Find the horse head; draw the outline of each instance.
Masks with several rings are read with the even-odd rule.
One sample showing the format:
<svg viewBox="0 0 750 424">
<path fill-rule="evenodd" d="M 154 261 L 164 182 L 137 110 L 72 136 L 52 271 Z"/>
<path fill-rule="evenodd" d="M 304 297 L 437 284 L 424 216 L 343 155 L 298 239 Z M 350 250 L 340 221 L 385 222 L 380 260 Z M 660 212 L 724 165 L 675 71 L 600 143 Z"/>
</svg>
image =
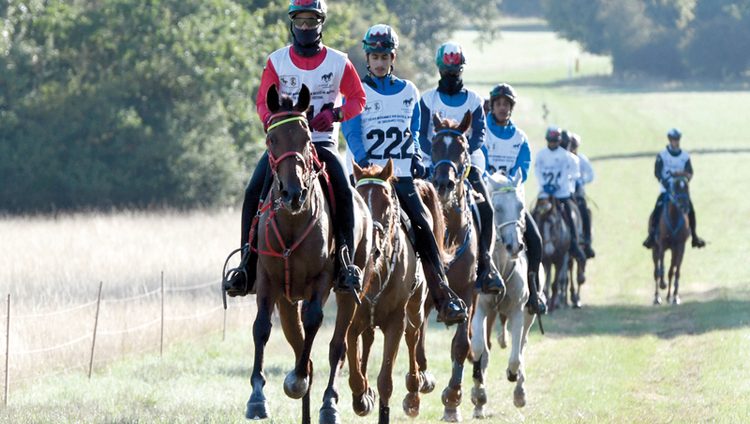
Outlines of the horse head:
<svg viewBox="0 0 750 424">
<path fill-rule="evenodd" d="M 443 119 L 437 113 L 432 116 L 435 132 L 432 142 L 431 157 L 433 165 L 432 182 L 444 203 L 452 196 L 463 193 L 463 183 L 469 171 L 470 163 L 469 145 L 466 135 L 470 129 L 472 116 L 468 110 L 460 123 L 450 119 Z"/>
<path fill-rule="evenodd" d="M 299 93 L 296 105 L 291 97 L 285 95 L 279 96 L 275 86 L 271 86 L 268 90 L 266 98 L 267 106 L 272 114 L 268 121 L 266 141 L 269 162 L 274 179 L 274 188 L 285 208 L 293 214 L 299 213 L 305 204 L 317 174 L 313 166 L 316 159 L 316 154 L 311 139 L 311 135 L 305 114 L 310 104 L 310 91 L 304 84 Z"/>
<path fill-rule="evenodd" d="M 353 167 L 353 174 L 356 181 L 356 189 L 365 201 L 371 213 L 373 220 L 373 226 L 375 230 L 374 241 L 375 250 L 373 254 L 376 260 L 384 254 L 390 239 L 390 233 L 398 222 L 399 217 L 396 215 L 394 201 L 398 204 L 391 182 L 394 178 L 393 162 L 390 158 L 385 166 L 372 165 L 363 169 L 354 162 Z"/>
<path fill-rule="evenodd" d="M 494 220 L 498 244 L 504 246 L 508 254 L 515 259 L 524 248 L 522 233 L 526 225 L 525 220 L 523 194 L 519 186 L 521 179 L 518 173 L 515 178 L 509 178 L 502 172 L 498 172 L 490 176 L 488 186 L 494 210 Z"/>
<path fill-rule="evenodd" d="M 688 178 L 681 176 L 679 177 L 674 177 L 670 179 L 669 190 L 669 201 L 675 205 L 682 213 L 689 213 L 689 193 Z"/>
</svg>

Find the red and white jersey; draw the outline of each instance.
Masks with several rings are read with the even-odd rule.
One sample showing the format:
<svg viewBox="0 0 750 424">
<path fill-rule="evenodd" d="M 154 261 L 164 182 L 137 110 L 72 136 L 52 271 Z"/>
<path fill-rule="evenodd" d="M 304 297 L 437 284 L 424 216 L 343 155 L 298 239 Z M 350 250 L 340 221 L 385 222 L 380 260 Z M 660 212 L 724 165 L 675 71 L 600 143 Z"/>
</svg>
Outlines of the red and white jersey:
<svg viewBox="0 0 750 424">
<path fill-rule="evenodd" d="M 333 107 L 341 106 L 342 100 L 340 89 L 341 82 L 348 60 L 346 54 L 326 46 L 326 55 L 323 61 L 315 69 L 309 70 L 301 69 L 294 64 L 290 55 L 291 46 L 287 46 L 273 52 L 268 58 L 279 77 L 280 94 L 290 96 L 296 101 L 303 84 L 307 86 L 311 93 L 311 103 L 309 116 L 313 117 L 319 113 L 323 106 L 327 104 Z M 337 143 L 340 123 L 334 123 L 333 131 L 321 132 L 312 132 L 312 142 L 330 141 Z"/>
</svg>

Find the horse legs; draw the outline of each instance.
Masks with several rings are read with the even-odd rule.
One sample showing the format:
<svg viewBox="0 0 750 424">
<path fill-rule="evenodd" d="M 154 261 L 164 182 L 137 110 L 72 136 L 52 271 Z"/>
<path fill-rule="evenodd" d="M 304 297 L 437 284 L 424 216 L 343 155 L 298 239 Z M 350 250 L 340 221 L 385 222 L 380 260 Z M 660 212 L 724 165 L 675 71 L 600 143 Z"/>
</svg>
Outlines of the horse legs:
<svg viewBox="0 0 750 424">
<path fill-rule="evenodd" d="M 654 274 L 655 290 L 653 304 L 658 305 L 662 303 L 662 300 L 659 294 L 659 288 L 663 289 L 667 287 L 664 285 L 663 276 L 663 252 L 659 244 L 658 244 L 652 248 L 652 256 L 654 264 Z"/>
<path fill-rule="evenodd" d="M 268 408 L 266 399 L 263 392 L 263 388 L 266 382 L 263 372 L 264 352 L 266 344 L 270 336 L 272 324 L 271 321 L 271 315 L 273 308 L 273 303 L 271 297 L 265 294 L 262 294 L 257 297 L 257 313 L 253 328 L 254 354 L 254 364 L 251 378 L 252 392 L 247 404 L 246 414 L 245 415 L 247 419 L 263 419 L 268 418 Z M 260 291 L 264 283 L 265 279 L 263 275 L 259 275 L 257 283 Z"/>
<path fill-rule="evenodd" d="M 681 302 L 678 292 L 679 292 L 679 282 L 681 265 L 684 255 L 685 244 L 683 243 L 673 249 L 672 253 L 672 269 L 674 269 L 674 290 L 672 300 L 672 304 L 679 305 Z M 672 278 L 670 275 L 670 282 Z"/>
<path fill-rule="evenodd" d="M 285 298 L 281 298 L 278 302 L 279 314 L 283 332 L 288 342 L 293 349 L 295 356 L 295 361 L 299 361 L 304 345 L 304 338 L 299 306 L 298 303 L 291 303 Z M 303 417 L 307 417 L 308 423 L 310 412 L 310 401 L 309 390 L 302 395 Z M 294 389 L 291 394 L 287 393 L 289 397 L 297 396 L 302 389 Z"/>
<path fill-rule="evenodd" d="M 390 412 L 389 403 L 393 390 L 393 370 L 398 352 L 399 345 L 406 326 L 405 323 L 403 309 L 394 314 L 393 320 L 383 329 L 384 337 L 383 358 L 378 378 L 379 410 L 379 424 L 388 424 Z"/>
<path fill-rule="evenodd" d="M 374 406 L 374 396 L 367 397 L 366 392 L 368 385 L 366 374 L 362 369 L 361 364 L 367 360 L 363 359 L 360 350 L 359 339 L 364 329 L 362 324 L 357 323 L 351 326 L 347 335 L 347 356 L 349 364 L 349 385 L 352 392 L 352 408 L 357 415 L 363 416 L 369 414 Z"/>
<path fill-rule="evenodd" d="M 405 378 L 405 382 L 407 393 L 402 403 L 405 414 L 410 417 L 417 417 L 419 413 L 420 402 L 419 391 L 422 385 L 422 376 L 419 371 L 419 366 L 417 362 L 417 352 L 420 336 L 419 334 L 424 322 L 423 309 L 423 305 L 425 293 L 424 288 L 424 284 L 422 284 L 422 289 L 415 292 L 410 299 L 407 305 L 406 309 L 408 321 L 405 331 L 405 338 L 408 351 L 409 363 L 409 370 Z"/>
<path fill-rule="evenodd" d="M 517 383 L 514 393 L 514 405 L 519 408 L 525 406 L 526 402 L 525 394 L 525 390 L 523 386 L 524 379 L 523 358 L 523 346 L 527 335 L 527 331 L 523 308 L 519 307 L 511 313 L 509 318 L 511 330 L 512 343 L 506 375 L 509 381 Z"/>
<path fill-rule="evenodd" d="M 325 390 L 323 398 L 323 404 L 320 410 L 319 421 L 322 424 L 333 423 L 340 423 L 337 405 L 339 398 L 337 382 L 339 371 L 343 366 L 347 349 L 346 340 L 346 336 L 357 307 L 354 297 L 349 293 L 336 293 L 336 299 L 337 309 L 335 326 L 333 335 L 329 345 L 329 362 L 330 370 L 328 384 Z"/>
<path fill-rule="evenodd" d="M 477 299 L 476 305 L 471 323 L 472 334 L 471 341 L 471 351 L 473 359 L 473 372 L 472 374 L 474 385 L 471 392 L 471 400 L 474 405 L 474 410 L 473 414 L 474 418 L 485 418 L 486 414 L 483 406 L 488 402 L 484 383 L 485 372 L 489 358 L 489 350 L 487 344 L 487 334 L 492 331 L 487 328 L 488 324 L 488 313 L 494 315 L 495 313 L 490 304 L 491 295 L 480 294 Z"/>
<path fill-rule="evenodd" d="M 554 297 L 554 290 L 551 296 L 551 291 L 554 285 L 554 281 L 552 279 L 552 266 L 549 261 L 545 261 L 542 263 L 545 275 L 545 282 L 543 290 L 546 298 L 549 302 L 548 308 L 549 312 L 553 311 L 555 307 L 556 300 Z"/>
<path fill-rule="evenodd" d="M 425 353 L 425 339 L 428 320 L 432 305 L 432 300 L 430 296 L 427 296 L 424 307 L 424 319 L 420 327 L 419 338 L 416 351 L 416 358 L 419 369 L 421 384 L 418 392 L 426 394 L 433 391 L 436 385 L 436 378 L 427 369 L 427 361 Z"/>
<path fill-rule="evenodd" d="M 449 422 L 459 422 L 462 418 L 458 407 L 461 403 L 462 394 L 461 389 L 464 363 L 469 353 L 469 340 L 468 321 L 457 325 L 457 329 L 452 341 L 451 357 L 452 359 L 452 373 L 448 385 L 444 390 L 441 397 L 444 407 L 444 411 L 443 420 Z"/>
<path fill-rule="evenodd" d="M 498 332 L 499 332 L 498 337 L 498 342 L 501 349 L 507 349 L 507 316 L 502 314 L 498 313 L 500 320 L 500 324 Z"/>
</svg>

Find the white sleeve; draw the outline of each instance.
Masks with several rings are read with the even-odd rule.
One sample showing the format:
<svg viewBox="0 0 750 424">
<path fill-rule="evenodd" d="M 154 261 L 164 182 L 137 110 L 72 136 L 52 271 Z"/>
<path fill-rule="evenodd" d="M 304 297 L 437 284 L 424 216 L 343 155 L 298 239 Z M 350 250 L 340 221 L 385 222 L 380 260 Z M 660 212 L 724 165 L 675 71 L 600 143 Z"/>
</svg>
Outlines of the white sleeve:
<svg viewBox="0 0 750 424">
<path fill-rule="evenodd" d="M 592 182 L 595 177 L 595 173 L 591 164 L 588 158 L 584 154 L 579 154 L 579 158 L 581 167 L 581 178 L 583 183 L 588 184 Z"/>
</svg>

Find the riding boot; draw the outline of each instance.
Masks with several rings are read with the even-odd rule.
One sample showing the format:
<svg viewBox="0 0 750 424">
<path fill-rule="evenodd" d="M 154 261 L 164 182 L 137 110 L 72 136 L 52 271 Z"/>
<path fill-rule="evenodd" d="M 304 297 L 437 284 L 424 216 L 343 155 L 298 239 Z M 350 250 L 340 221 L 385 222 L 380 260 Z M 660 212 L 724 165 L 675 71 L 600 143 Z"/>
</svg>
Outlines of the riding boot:
<svg viewBox="0 0 750 424">
<path fill-rule="evenodd" d="M 444 271 L 444 266 L 437 243 L 432 232 L 424 206 L 415 188 L 412 178 L 402 178 L 393 183 L 401 205 L 411 221 L 416 240 L 414 247 L 418 254 L 422 263 L 429 294 L 431 295 L 438 313 L 437 320 L 448 325 L 464 322 L 468 317 L 466 305 L 449 287 Z"/>
<path fill-rule="evenodd" d="M 542 239 L 535 222 L 527 210 L 525 217 L 526 225 L 524 233 L 524 239 L 526 246 L 526 253 L 528 261 L 528 275 L 529 297 L 527 304 L 530 313 L 535 314 L 545 314 L 547 310 L 545 295 L 539 291 L 538 273 L 541 262 L 542 254 Z"/>
<path fill-rule="evenodd" d="M 584 239 L 583 242 L 584 247 L 583 250 L 587 258 L 595 258 L 595 253 L 591 245 L 591 219 L 590 212 L 588 208 L 585 196 L 576 196 L 576 202 L 580 212 L 582 223 Z"/>
<path fill-rule="evenodd" d="M 643 242 L 643 246 L 649 249 L 654 248 L 656 240 L 655 239 L 656 230 L 658 226 L 659 218 L 661 214 L 662 196 L 660 196 L 649 218 L 649 224 L 648 235 L 647 239 Z"/>
<path fill-rule="evenodd" d="M 268 156 L 266 152 L 260 159 L 246 188 L 242 207 L 241 226 L 241 236 L 242 256 L 238 267 L 230 271 L 230 277 L 224 280 L 224 289 L 229 297 L 243 296 L 254 293 L 254 284 L 256 277 L 256 272 L 258 256 L 253 250 L 257 245 L 257 235 L 249 246 L 249 234 L 253 220 L 256 216 L 261 198 L 266 198 L 270 190 L 272 178 L 268 164 Z"/>
<path fill-rule="evenodd" d="M 547 311 L 547 307 L 544 294 L 539 291 L 538 278 L 537 272 L 531 271 L 528 272 L 528 277 L 529 297 L 526 305 L 530 314 L 544 315 Z"/>
<path fill-rule="evenodd" d="M 477 269 L 477 278 L 476 285 L 482 292 L 501 295 L 505 294 L 506 288 L 505 283 L 500 273 L 497 269 L 492 258 L 492 242 L 494 239 L 494 220 L 493 216 L 494 212 L 491 205 L 489 193 L 484 184 L 477 168 L 472 167 L 468 178 L 474 190 L 480 193 L 484 199 L 478 206 L 481 224 L 481 228 L 479 236 L 479 247 Z"/>
<path fill-rule="evenodd" d="M 334 287 L 334 291 L 345 292 L 353 290 L 357 292 L 361 291 L 362 285 L 362 270 L 353 263 L 355 254 L 354 231 L 355 224 L 352 188 L 333 144 L 321 143 L 313 143 L 320 160 L 325 163 L 327 172 L 333 189 L 335 205 L 335 213 L 332 221 L 336 244 L 336 257 L 339 271 L 337 281 Z M 324 187 L 324 192 L 329 191 Z"/>
<path fill-rule="evenodd" d="M 572 210 L 571 199 L 560 200 L 560 204 L 563 205 L 563 215 L 566 222 L 570 230 L 571 239 L 570 246 L 570 253 L 578 260 L 585 261 L 585 256 L 584 252 L 580 249 L 579 242 L 578 233 L 572 217 Z"/>
<path fill-rule="evenodd" d="M 696 232 L 696 222 L 695 213 L 693 208 L 692 201 L 690 203 L 690 210 L 688 214 L 689 225 L 691 232 L 691 236 L 692 242 L 691 240 L 692 247 L 697 248 L 702 248 L 706 245 L 705 241 L 698 236 Z"/>
</svg>

